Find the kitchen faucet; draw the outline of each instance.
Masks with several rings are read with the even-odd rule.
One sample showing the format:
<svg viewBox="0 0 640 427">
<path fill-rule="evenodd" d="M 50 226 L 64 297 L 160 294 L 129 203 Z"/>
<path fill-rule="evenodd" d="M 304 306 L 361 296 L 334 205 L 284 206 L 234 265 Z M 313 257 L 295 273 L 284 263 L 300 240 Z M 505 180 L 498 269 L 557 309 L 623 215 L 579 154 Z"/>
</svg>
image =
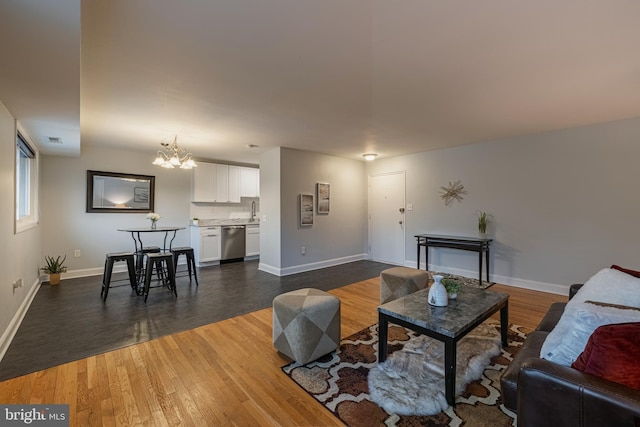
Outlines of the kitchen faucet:
<svg viewBox="0 0 640 427">
<path fill-rule="evenodd" d="M 255 200 L 253 201 L 252 202 L 251 209 L 251 213 L 250 222 L 254 222 L 255 221 L 256 211 L 256 204 Z"/>
</svg>

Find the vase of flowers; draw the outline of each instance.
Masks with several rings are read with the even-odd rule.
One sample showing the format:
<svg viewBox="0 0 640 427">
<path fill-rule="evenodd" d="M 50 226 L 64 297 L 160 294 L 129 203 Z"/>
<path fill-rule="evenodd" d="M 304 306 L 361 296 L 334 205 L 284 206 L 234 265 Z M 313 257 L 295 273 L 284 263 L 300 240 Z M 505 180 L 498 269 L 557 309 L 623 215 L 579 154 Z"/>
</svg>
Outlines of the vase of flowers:
<svg viewBox="0 0 640 427">
<path fill-rule="evenodd" d="M 156 229 L 157 223 L 161 217 L 159 214 L 155 213 L 151 212 L 153 213 L 148 213 L 146 217 L 148 219 L 151 221 L 151 229 Z"/>
</svg>

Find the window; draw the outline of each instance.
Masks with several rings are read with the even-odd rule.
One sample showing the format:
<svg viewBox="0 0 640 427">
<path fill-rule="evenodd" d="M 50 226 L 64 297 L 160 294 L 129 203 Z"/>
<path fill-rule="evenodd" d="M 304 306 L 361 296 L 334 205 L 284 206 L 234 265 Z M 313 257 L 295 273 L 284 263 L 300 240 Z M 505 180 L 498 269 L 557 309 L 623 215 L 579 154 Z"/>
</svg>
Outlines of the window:
<svg viewBox="0 0 640 427">
<path fill-rule="evenodd" d="M 22 133 L 18 130 L 16 140 L 16 173 L 15 177 L 16 185 L 16 233 L 37 226 L 37 154 Z"/>
</svg>

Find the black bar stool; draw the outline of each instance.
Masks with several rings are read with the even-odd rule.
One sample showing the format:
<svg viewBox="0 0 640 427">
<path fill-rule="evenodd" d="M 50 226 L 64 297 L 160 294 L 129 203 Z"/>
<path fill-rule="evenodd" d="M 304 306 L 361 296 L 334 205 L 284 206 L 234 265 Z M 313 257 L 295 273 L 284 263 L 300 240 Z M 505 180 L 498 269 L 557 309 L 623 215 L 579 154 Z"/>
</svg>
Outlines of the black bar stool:
<svg viewBox="0 0 640 427">
<path fill-rule="evenodd" d="M 180 255 L 185 255 L 187 262 L 188 274 L 191 282 L 192 268 L 197 287 L 199 285 L 196 270 L 194 251 L 194 249 L 190 247 L 178 247 L 170 249 L 172 254 L 173 254 L 174 268 L 177 271 L 178 260 Z"/>
<path fill-rule="evenodd" d="M 119 253 L 110 253 L 106 254 L 102 285 L 101 296 L 105 302 L 107 298 L 109 289 L 111 287 L 127 286 L 126 284 L 111 286 L 111 281 L 114 263 L 117 262 L 127 262 L 127 267 L 129 279 L 129 284 L 134 291 L 136 291 L 137 282 L 136 279 L 136 271 L 134 263 L 134 254 L 130 252 L 121 252 Z M 122 280 L 114 281 L 115 283 Z"/>
<path fill-rule="evenodd" d="M 144 264 L 145 266 L 144 259 L 145 255 L 152 253 L 160 253 L 161 251 L 160 247 L 156 246 L 147 246 L 149 247 L 144 247 L 136 252 L 136 271 L 140 274 L 144 274 Z"/>
<path fill-rule="evenodd" d="M 145 296 L 144 301 L 147 302 L 154 266 L 157 274 L 162 286 L 166 285 L 174 294 L 177 298 L 177 294 L 175 280 L 175 271 L 172 254 L 168 252 L 163 252 L 159 253 L 149 253 L 147 256 L 147 261 L 145 269 L 144 284 L 144 288 L 143 292 Z"/>
</svg>

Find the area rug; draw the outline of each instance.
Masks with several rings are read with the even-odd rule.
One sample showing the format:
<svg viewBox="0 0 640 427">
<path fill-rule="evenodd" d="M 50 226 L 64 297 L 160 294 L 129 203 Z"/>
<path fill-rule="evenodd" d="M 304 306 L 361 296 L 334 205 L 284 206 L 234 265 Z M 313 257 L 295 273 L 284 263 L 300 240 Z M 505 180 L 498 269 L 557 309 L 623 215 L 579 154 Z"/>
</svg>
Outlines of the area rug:
<svg viewBox="0 0 640 427">
<path fill-rule="evenodd" d="M 457 395 L 455 408 L 449 406 L 435 415 L 401 415 L 386 411 L 372 401 L 369 391 L 368 380 L 369 372 L 378 365 L 377 360 L 378 332 L 376 324 L 342 340 L 338 350 L 315 361 L 302 366 L 294 362 L 282 368 L 284 372 L 313 397 L 347 425 L 352 427 L 391 426 L 427 426 L 431 427 L 448 426 L 485 426 L 490 427 L 515 426 L 515 415 L 502 405 L 499 383 L 499 377 L 522 344 L 526 336 L 531 331 L 516 325 L 511 325 L 509 331 L 509 344 L 507 348 L 501 349 L 499 354 L 491 358 L 479 379 L 470 383 L 465 389 Z M 391 324 L 389 328 L 389 361 L 395 352 L 401 350 L 412 340 L 418 337 L 415 333 L 402 327 Z M 499 322 L 489 320 L 491 327 L 499 330 Z"/>
<path fill-rule="evenodd" d="M 429 280 L 429 284 L 433 282 L 432 275 L 439 275 L 444 277 L 442 278 L 450 278 L 454 279 L 467 286 L 475 287 L 476 288 L 485 289 L 493 285 L 493 283 L 484 280 L 481 282 L 477 279 L 465 277 L 453 274 L 431 271 L 427 271 L 431 276 Z"/>
</svg>

